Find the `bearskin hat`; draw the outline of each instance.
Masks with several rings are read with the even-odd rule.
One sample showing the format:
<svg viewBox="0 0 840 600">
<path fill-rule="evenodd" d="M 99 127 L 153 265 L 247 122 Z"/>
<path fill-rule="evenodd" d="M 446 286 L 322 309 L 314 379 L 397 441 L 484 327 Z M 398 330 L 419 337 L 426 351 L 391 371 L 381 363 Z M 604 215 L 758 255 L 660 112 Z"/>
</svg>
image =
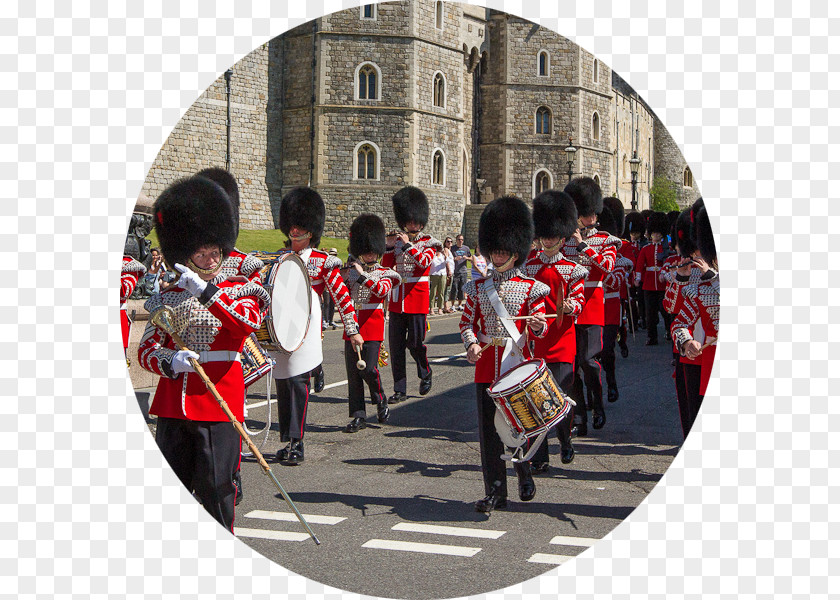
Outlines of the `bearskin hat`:
<svg viewBox="0 0 840 600">
<path fill-rule="evenodd" d="M 687 257 L 692 255 L 696 249 L 696 245 L 691 237 L 691 209 L 688 208 L 680 213 L 674 225 L 673 236 L 681 257 Z"/>
<path fill-rule="evenodd" d="M 533 201 L 533 220 L 535 236 L 539 238 L 554 238 L 567 239 L 572 235 L 577 227 L 578 214 L 574 201 L 567 193 L 556 190 L 548 190 L 539 194 Z"/>
<path fill-rule="evenodd" d="M 427 224 L 429 215 L 429 203 L 423 191 L 413 186 L 406 186 L 395 193 L 392 198 L 393 209 L 396 220 L 400 228 L 404 228 L 409 221 L 413 221 L 423 227 Z"/>
<path fill-rule="evenodd" d="M 314 189 L 307 187 L 296 187 L 291 190 L 282 198 L 279 213 L 279 224 L 282 232 L 289 238 L 291 229 L 295 226 L 311 233 L 310 247 L 317 248 L 320 243 L 325 221 L 325 205 L 321 197 Z"/>
<path fill-rule="evenodd" d="M 480 218 L 478 236 L 479 247 L 482 255 L 489 260 L 493 251 L 507 251 L 518 256 L 513 266 L 519 266 L 524 263 L 530 251 L 532 242 L 534 238 L 534 230 L 530 212 L 526 204 L 516 196 L 503 196 L 492 201 L 484 210 Z"/>
<path fill-rule="evenodd" d="M 236 240 L 232 203 L 223 188 L 207 178 L 194 176 L 174 183 L 159 196 L 154 205 L 154 223 L 162 253 L 168 264 L 173 265 L 177 263 L 186 264 L 191 255 L 204 245 L 219 245 L 225 258 L 233 250 Z"/>
<path fill-rule="evenodd" d="M 645 230 L 645 220 L 639 212 L 631 212 L 625 216 L 625 222 L 624 237 L 629 239 L 631 233 L 635 233 L 644 234 Z"/>
<path fill-rule="evenodd" d="M 579 217 L 585 217 L 601 213 L 603 209 L 603 203 L 601 190 L 599 185 L 591 177 L 577 177 L 567 184 L 564 191 L 572 197 L 576 205 Z"/>
<path fill-rule="evenodd" d="M 605 208 L 600 215 L 598 221 L 598 230 L 605 231 L 611 235 L 618 237 L 620 235 L 620 231 L 617 226 L 611 210 Z"/>
<path fill-rule="evenodd" d="M 385 254 L 386 242 L 386 235 L 384 223 L 377 215 L 371 214 L 362 214 L 354 219 L 350 227 L 349 236 L 349 251 L 353 256 L 358 257 L 367 253 L 372 252 L 379 256 Z"/>
<path fill-rule="evenodd" d="M 237 182 L 235 178 L 231 173 L 224 169 L 219 167 L 211 167 L 198 172 L 196 176 L 204 177 L 215 182 L 223 188 L 228 195 L 233 207 L 236 231 L 238 236 L 239 228 L 239 216 L 240 202 Z"/>
<path fill-rule="evenodd" d="M 668 235 L 670 229 L 667 214 L 660 212 L 653 212 L 648 220 L 647 227 L 648 234 L 656 232 L 660 233 L 664 237 Z"/>
<path fill-rule="evenodd" d="M 625 218 L 625 211 L 624 206 L 618 198 L 614 197 L 607 197 L 603 199 L 603 204 L 605 209 L 609 210 L 613 219 L 617 233 L 609 232 L 617 237 L 621 236 L 624 230 Z M 601 220 L 603 220 L 603 211 Z"/>
<path fill-rule="evenodd" d="M 708 214 L 701 197 L 692 208 L 692 213 L 691 236 L 704 260 L 711 265 L 716 263 L 717 258 L 713 232 Z"/>
</svg>

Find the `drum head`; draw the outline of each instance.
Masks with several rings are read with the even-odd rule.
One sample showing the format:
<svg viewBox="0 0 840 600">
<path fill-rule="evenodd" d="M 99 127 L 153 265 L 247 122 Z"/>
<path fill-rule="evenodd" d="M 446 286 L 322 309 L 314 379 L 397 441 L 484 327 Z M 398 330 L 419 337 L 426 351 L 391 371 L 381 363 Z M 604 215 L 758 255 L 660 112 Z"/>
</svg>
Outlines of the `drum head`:
<svg viewBox="0 0 840 600">
<path fill-rule="evenodd" d="M 495 395 L 503 394 L 518 387 L 524 382 L 531 378 L 539 371 L 542 360 L 532 360 L 520 364 L 504 373 L 496 380 L 488 390 L 488 394 Z"/>
<path fill-rule="evenodd" d="M 310 324 L 311 302 L 311 286 L 306 266 L 297 254 L 289 253 L 281 257 L 278 263 L 273 266 L 268 278 L 271 295 L 271 305 L 267 319 L 270 319 L 268 328 L 273 342 L 287 352 L 292 352 L 298 349 L 303 342 Z"/>
</svg>

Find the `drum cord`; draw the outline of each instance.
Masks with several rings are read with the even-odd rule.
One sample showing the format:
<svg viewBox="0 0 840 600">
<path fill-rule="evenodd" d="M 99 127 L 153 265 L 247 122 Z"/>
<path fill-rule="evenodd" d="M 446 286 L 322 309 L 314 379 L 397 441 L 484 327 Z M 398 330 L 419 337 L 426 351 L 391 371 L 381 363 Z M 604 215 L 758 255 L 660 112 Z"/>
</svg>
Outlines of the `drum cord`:
<svg viewBox="0 0 840 600">
<path fill-rule="evenodd" d="M 264 435 L 262 439 L 258 444 L 258 449 L 262 449 L 266 442 L 271 429 L 271 383 L 273 380 L 273 366 L 271 368 L 266 379 L 267 385 L 267 390 L 266 394 L 267 402 L 267 410 L 266 423 L 263 429 L 250 431 L 243 419 L 243 427 L 250 437 L 255 438 L 260 435 Z M 241 451 L 241 456 L 245 458 L 253 456 L 253 453 L 246 451 Z M 247 418 L 247 402 L 245 402 L 245 415 Z M 247 390 L 246 397 L 247 399 Z"/>
</svg>

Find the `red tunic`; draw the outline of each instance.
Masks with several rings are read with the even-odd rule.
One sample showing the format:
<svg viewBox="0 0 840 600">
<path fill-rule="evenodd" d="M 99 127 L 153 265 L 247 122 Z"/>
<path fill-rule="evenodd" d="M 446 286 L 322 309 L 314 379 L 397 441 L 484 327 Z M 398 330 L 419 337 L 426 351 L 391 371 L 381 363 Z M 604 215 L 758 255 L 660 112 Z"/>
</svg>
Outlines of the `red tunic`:
<svg viewBox="0 0 840 600">
<path fill-rule="evenodd" d="M 621 298 L 627 298 L 627 283 L 633 268 L 633 263 L 627 258 L 623 256 L 619 256 L 616 261 L 616 265 L 612 272 L 605 277 L 604 282 L 604 299 L 605 325 L 621 325 Z"/>
<path fill-rule="evenodd" d="M 549 258 L 544 251 L 525 262 L 524 270 L 527 275 L 547 285 L 550 290 L 545 299 L 545 310 L 547 314 L 557 314 L 557 302 L 559 293 L 572 304 L 572 312 L 565 315 L 558 326 L 558 320 L 551 318 L 547 319 L 548 327 L 545 337 L 534 340 L 534 357 L 545 359 L 547 363 L 562 362 L 573 363 L 576 351 L 576 340 L 574 328 L 574 321 L 584 307 L 584 283 L 588 274 L 587 269 L 564 258 L 560 251 Z"/>
<path fill-rule="evenodd" d="M 683 303 L 673 321 L 671 327 L 672 338 L 682 354 L 685 343 L 693 339 L 703 344 L 718 336 L 719 318 L 719 278 L 716 274 L 708 279 L 701 279 L 697 284 L 686 285 L 681 288 Z M 703 350 L 699 358 L 701 366 L 701 375 L 700 394 L 705 395 L 713 364 L 716 348 L 716 342 Z M 705 336 L 705 342 L 694 337 L 694 329 L 698 321 L 701 325 Z"/>
<path fill-rule="evenodd" d="M 664 271 L 667 287 L 663 302 L 663 306 L 667 313 L 677 315 L 682 310 L 685 299 L 681 289 L 687 285 L 696 285 L 700 280 L 700 269 L 693 266 L 687 280 L 678 277 L 675 269 Z M 705 341 L 705 335 L 700 321 L 698 320 L 691 331 L 692 338 L 703 344 Z M 685 356 L 680 356 L 680 362 L 684 364 L 691 364 L 696 365 L 700 364 L 700 358 L 692 359 Z M 666 259 L 666 264 L 679 264 L 683 259 L 678 256 Z M 672 338 L 673 352 L 680 354 L 677 347 L 676 340 Z"/>
<path fill-rule="evenodd" d="M 636 261 L 635 266 L 635 277 L 636 285 L 641 284 L 643 290 L 650 291 L 665 291 L 666 287 L 665 282 L 660 280 L 659 275 L 663 262 L 659 257 L 663 250 L 666 246 L 662 243 L 650 243 L 642 248 Z"/>
<path fill-rule="evenodd" d="M 353 268 L 348 270 L 345 280 L 355 306 L 359 327 L 359 332 L 365 341 L 383 341 L 385 328 L 384 307 L 384 302 L 393 288 L 400 285 L 400 277 L 395 271 L 383 267 L 377 263 L 360 274 Z M 344 339 L 350 339 L 345 332 Z"/>
<path fill-rule="evenodd" d="M 491 279 L 503 304 L 511 317 L 532 315 L 545 312 L 544 298 L 550 291 L 547 285 L 525 276 L 517 267 L 501 273 L 494 270 L 489 278 L 470 281 L 464 286 L 465 296 L 465 307 L 459 325 L 463 342 L 467 350 L 474 342 L 484 346 L 487 342 L 482 340 L 509 338 L 508 334 L 492 307 L 490 300 L 483 286 L 486 279 Z M 494 345 L 487 348 L 481 355 L 475 366 L 475 383 L 492 383 L 499 377 L 504 347 Z M 527 326 L 525 320 L 512 321 L 521 334 Z M 533 358 L 527 342 L 522 350 L 526 360 Z M 529 334 L 539 338 L 545 336 L 545 329 L 536 335 L 530 329 Z"/>
<path fill-rule="evenodd" d="M 429 314 L 429 273 L 431 264 L 437 250 L 443 248 L 440 241 L 424 233 L 419 233 L 414 242 L 387 250 L 382 259 L 382 266 L 393 269 L 401 278 L 402 285 L 392 290 L 389 305 L 389 311 L 394 313 L 417 314 Z"/>
<path fill-rule="evenodd" d="M 354 306 L 348 290 L 340 273 L 340 269 L 342 265 L 341 260 L 320 250 L 312 248 L 307 248 L 297 253 L 306 264 L 312 288 L 320 298 L 326 288 L 329 292 L 341 317 L 346 335 L 353 335 L 359 332 Z"/>
<path fill-rule="evenodd" d="M 237 276 L 233 282 L 221 273 L 209 285 L 199 300 L 182 288 L 174 286 L 159 294 L 154 294 L 144 306 L 150 312 L 162 304 L 170 306 L 175 314 L 175 324 L 183 341 L 189 349 L 200 354 L 208 352 L 225 351 L 231 353 L 241 352 L 246 337 L 259 328 L 270 298 L 262 285 L 252 282 L 242 283 Z M 141 365 L 148 370 L 161 376 L 149 413 L 163 417 L 204 421 L 227 421 L 226 416 L 197 373 L 174 373 L 171 368 L 171 360 L 177 349 L 171 337 L 150 322 L 147 326 L 138 352 Z M 244 381 L 241 363 L 230 358 L 220 360 L 218 355 L 202 357 L 202 366 L 220 394 L 225 399 L 236 418 L 241 422 L 243 417 Z"/>
<path fill-rule="evenodd" d="M 124 351 L 127 351 L 131 320 L 129 319 L 125 303 L 133 292 L 141 277 L 145 274 L 146 270 L 145 266 L 133 258 L 124 255 L 122 262 L 121 279 L 120 314 L 122 335 Z"/>
<path fill-rule="evenodd" d="M 589 273 L 585 282 L 585 305 L 577 320 L 578 325 L 604 325 L 604 299 L 603 280 L 605 276 L 613 270 L 616 259 L 617 250 L 620 245 L 619 239 L 607 233 L 592 229 L 583 242 L 580 251 L 572 238 L 563 247 L 563 253 L 568 259 L 589 269 Z"/>
</svg>

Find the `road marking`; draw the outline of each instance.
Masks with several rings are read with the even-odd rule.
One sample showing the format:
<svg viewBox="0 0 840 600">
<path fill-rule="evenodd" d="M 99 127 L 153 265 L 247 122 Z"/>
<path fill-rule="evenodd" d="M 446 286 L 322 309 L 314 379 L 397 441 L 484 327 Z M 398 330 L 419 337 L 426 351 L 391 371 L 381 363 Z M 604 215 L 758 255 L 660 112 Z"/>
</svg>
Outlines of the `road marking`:
<svg viewBox="0 0 840 600">
<path fill-rule="evenodd" d="M 590 547 L 600 539 L 593 538 L 572 537 L 564 536 L 555 536 L 550 542 L 550 544 L 564 545 L 573 546 Z"/>
<path fill-rule="evenodd" d="M 259 510 L 254 510 L 244 515 L 245 518 L 262 519 L 280 521 L 298 522 L 297 516 L 293 513 Z M 333 525 L 345 520 L 347 517 L 336 517 L 317 515 L 302 514 L 305 520 L 310 523 L 328 525 Z"/>
<path fill-rule="evenodd" d="M 531 556 L 528 560 L 528 562 L 536 563 L 560 565 L 569 560 L 575 558 L 575 556 L 571 556 L 537 553 Z"/>
<path fill-rule="evenodd" d="M 429 361 L 429 362 L 434 363 L 439 363 L 454 359 L 459 358 L 466 356 L 466 350 L 465 352 L 455 355 L 447 357 L 440 358 Z"/>
<path fill-rule="evenodd" d="M 477 529 L 475 528 L 440 526 L 409 523 L 399 523 L 391 528 L 393 530 L 456 536 L 492 539 L 497 539 L 506 533 L 505 531 Z"/>
<path fill-rule="evenodd" d="M 279 531 L 244 528 L 234 528 L 234 535 L 238 537 L 254 538 L 271 540 L 290 541 L 302 541 L 310 537 L 308 533 Z"/>
<path fill-rule="evenodd" d="M 395 540 L 372 539 L 364 543 L 362 547 L 368 548 L 436 554 L 470 557 L 481 551 L 481 548 L 421 543 L 399 541 Z"/>
</svg>

